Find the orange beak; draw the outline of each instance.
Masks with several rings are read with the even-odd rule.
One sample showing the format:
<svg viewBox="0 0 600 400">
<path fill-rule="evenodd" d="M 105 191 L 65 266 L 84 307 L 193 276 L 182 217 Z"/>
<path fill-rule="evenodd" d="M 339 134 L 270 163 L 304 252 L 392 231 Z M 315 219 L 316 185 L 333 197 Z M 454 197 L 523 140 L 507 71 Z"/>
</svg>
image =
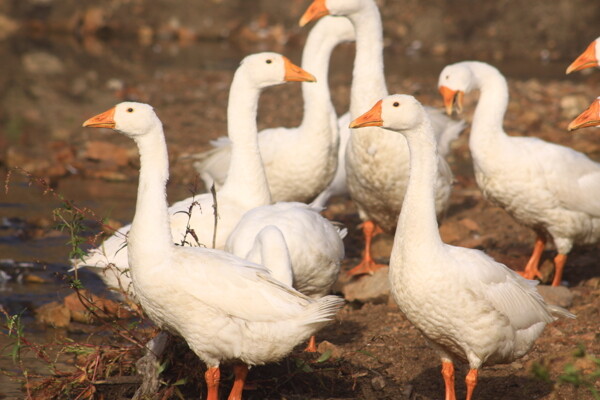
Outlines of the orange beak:
<svg viewBox="0 0 600 400">
<path fill-rule="evenodd" d="M 463 101 L 464 91 L 455 91 L 445 86 L 440 86 L 439 90 L 443 98 L 445 108 L 448 115 L 452 115 L 453 111 L 454 105 L 456 105 L 456 109 L 458 113 L 462 112 L 463 106 Z"/>
<path fill-rule="evenodd" d="M 382 109 L 382 100 L 380 100 L 368 111 L 362 115 L 351 122 L 349 126 L 351 128 L 356 128 L 372 126 L 377 126 L 382 127 L 383 123 L 381 115 Z"/>
<path fill-rule="evenodd" d="M 316 82 L 316 78 L 311 74 L 294 64 L 286 57 L 283 57 L 284 61 L 284 65 L 285 71 L 284 80 L 287 81 L 312 82 Z"/>
<path fill-rule="evenodd" d="M 115 115 L 115 107 L 112 108 L 85 121 L 82 126 L 85 127 L 102 128 L 106 128 L 115 129 L 114 113 Z"/>
<path fill-rule="evenodd" d="M 305 12 L 301 18 L 299 22 L 299 26 L 302 27 L 308 23 L 329 14 L 329 10 L 327 8 L 324 0 L 314 0 Z"/>
<path fill-rule="evenodd" d="M 571 131 L 586 127 L 596 126 L 600 125 L 600 101 L 598 98 L 584 111 L 571 122 L 568 126 L 568 130 Z"/>
<path fill-rule="evenodd" d="M 566 74 L 576 71 L 596 66 L 598 66 L 598 61 L 595 50 L 595 45 L 596 41 L 593 41 L 587 48 L 577 59 L 570 64 L 566 71 Z"/>
</svg>

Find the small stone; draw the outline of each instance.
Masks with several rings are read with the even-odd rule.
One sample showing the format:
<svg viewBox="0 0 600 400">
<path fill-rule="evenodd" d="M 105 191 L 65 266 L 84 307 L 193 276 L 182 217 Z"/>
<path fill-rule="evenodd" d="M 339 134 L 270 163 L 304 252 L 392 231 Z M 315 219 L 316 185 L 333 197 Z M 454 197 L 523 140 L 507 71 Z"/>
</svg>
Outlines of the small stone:
<svg viewBox="0 0 600 400">
<path fill-rule="evenodd" d="M 82 30 L 83 34 L 94 34 L 106 25 L 105 18 L 105 13 L 102 7 L 91 7 L 84 12 L 82 23 Z"/>
<path fill-rule="evenodd" d="M 384 389 L 386 385 L 385 379 L 380 375 L 377 376 L 371 379 L 371 385 L 373 388 L 374 389 L 380 391 Z"/>
<path fill-rule="evenodd" d="M 561 113 L 564 118 L 569 119 L 573 119 L 589 106 L 589 99 L 586 95 L 576 94 L 574 95 L 567 95 L 562 97 L 560 101 Z"/>
<path fill-rule="evenodd" d="M 24 282 L 29 283 L 48 283 L 48 280 L 38 275 L 34 274 L 26 274 L 24 277 Z"/>
<path fill-rule="evenodd" d="M 372 275 L 363 275 L 346 283 L 341 289 L 346 300 L 351 301 L 370 302 L 378 304 L 385 304 L 388 300 L 390 289 L 390 285 L 388 275 L 389 267 L 385 267 L 378 270 Z"/>
<path fill-rule="evenodd" d="M 574 296 L 570 289 L 564 286 L 556 286 L 538 285 L 537 287 L 538 291 L 544 299 L 548 304 L 556 305 L 560 307 L 567 308 L 571 306 L 573 301 Z"/>
<path fill-rule="evenodd" d="M 332 352 L 331 353 L 331 357 L 334 358 L 341 358 L 343 353 L 343 350 L 339 347 L 332 343 L 328 341 L 324 340 L 324 341 L 320 342 L 317 347 L 317 351 L 321 354 L 323 354 L 328 351 Z"/>
<path fill-rule="evenodd" d="M 147 26 L 141 26 L 138 30 L 137 34 L 139 43 L 144 46 L 149 46 L 153 41 L 154 35 L 154 31 L 151 27 Z"/>
<path fill-rule="evenodd" d="M 459 223 L 468 229 L 473 232 L 479 232 L 480 228 L 478 224 L 473 220 L 469 218 L 464 218 L 459 221 Z"/>
<path fill-rule="evenodd" d="M 62 73 L 64 70 L 64 66 L 61 60 L 52 54 L 40 51 L 26 53 L 21 60 L 26 71 L 33 74 L 46 75 L 50 75 Z"/>
<path fill-rule="evenodd" d="M 35 312 L 35 317 L 37 321 L 43 324 L 50 325 L 56 328 L 63 328 L 69 325 L 71 319 L 71 315 L 67 307 L 63 303 L 56 301 L 49 303 L 45 304 L 38 308 Z"/>
<path fill-rule="evenodd" d="M 408 384 L 403 388 L 402 392 L 404 397 L 405 398 L 410 399 L 413 392 L 413 386 Z"/>
<path fill-rule="evenodd" d="M 18 30 L 18 25 L 16 22 L 5 15 L 0 14 L 0 39 L 3 39 L 9 36 L 13 33 Z"/>
</svg>

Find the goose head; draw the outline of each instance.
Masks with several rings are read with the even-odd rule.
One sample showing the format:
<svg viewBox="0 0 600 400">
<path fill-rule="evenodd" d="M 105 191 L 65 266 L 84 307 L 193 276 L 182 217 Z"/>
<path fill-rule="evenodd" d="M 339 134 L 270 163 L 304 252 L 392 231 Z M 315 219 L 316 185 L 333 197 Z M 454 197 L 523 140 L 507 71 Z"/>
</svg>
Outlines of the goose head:
<svg viewBox="0 0 600 400">
<path fill-rule="evenodd" d="M 249 78 L 260 88 L 264 88 L 270 86 L 286 82 L 295 81 L 315 82 L 316 80 L 314 76 L 291 62 L 288 58 L 277 53 L 268 52 L 254 54 L 247 56 L 241 61 L 239 70 L 243 71 L 248 74 Z"/>
<path fill-rule="evenodd" d="M 571 131 L 576 130 L 582 128 L 594 126 L 600 126 L 600 97 L 597 97 L 591 105 L 571 122 L 568 126 L 568 130 Z"/>
<path fill-rule="evenodd" d="M 456 63 L 445 67 L 440 74 L 438 82 L 438 88 L 443 98 L 447 114 L 451 115 L 455 106 L 458 113 L 462 112 L 464 94 L 470 92 L 473 88 L 474 77 L 469 67 L 464 63 Z"/>
<path fill-rule="evenodd" d="M 108 110 L 89 119 L 83 123 L 83 127 L 106 128 L 112 129 L 133 138 L 146 134 L 151 131 L 156 127 L 162 125 L 159 119 L 151 106 L 147 104 L 134 102 L 122 102 Z"/>
<path fill-rule="evenodd" d="M 299 25 L 303 26 L 312 21 L 314 21 L 326 15 L 347 16 L 357 12 L 361 9 L 366 0 L 314 0 L 309 6 L 299 21 Z"/>
<path fill-rule="evenodd" d="M 590 44 L 583 53 L 581 53 L 577 59 L 570 64 L 566 71 L 566 74 L 577 71 L 592 67 L 596 67 L 600 66 L 600 62 L 598 58 L 600 55 L 600 36 Z"/>
<path fill-rule="evenodd" d="M 414 129 L 421 125 L 426 117 L 423 107 L 413 96 L 401 94 L 394 94 L 386 97 L 379 101 L 368 111 L 350 123 L 350 128 L 358 128 L 372 126 L 376 126 L 402 133 L 409 135 L 413 132 L 419 132 Z"/>
</svg>

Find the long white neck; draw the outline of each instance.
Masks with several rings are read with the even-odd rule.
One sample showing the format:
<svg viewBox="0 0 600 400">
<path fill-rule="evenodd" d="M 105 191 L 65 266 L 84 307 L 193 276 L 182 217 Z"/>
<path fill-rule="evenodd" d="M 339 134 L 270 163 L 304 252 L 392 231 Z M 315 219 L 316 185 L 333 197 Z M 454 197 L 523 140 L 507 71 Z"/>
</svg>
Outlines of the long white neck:
<svg viewBox="0 0 600 400">
<path fill-rule="evenodd" d="M 359 12 L 347 16 L 353 24 L 356 32 L 356 50 L 351 91 L 350 112 L 352 119 L 356 118 L 369 110 L 373 104 L 388 94 L 385 81 L 383 55 L 383 39 L 381 17 L 377 5 L 372 1 L 364 2 L 364 8 Z"/>
<path fill-rule="evenodd" d="M 492 149 L 501 140 L 507 137 L 502 126 L 505 113 L 507 108 L 509 95 L 508 88 L 506 80 L 500 72 L 495 68 L 487 64 L 479 62 L 468 62 L 467 64 L 475 79 L 474 86 L 480 89 L 480 97 L 474 114 L 469 142 L 471 149 L 477 150 L 485 148 Z"/>
<path fill-rule="evenodd" d="M 309 135 L 321 140 L 330 139 L 323 135 L 322 126 L 329 126 L 332 130 L 333 141 L 337 142 L 338 133 L 337 126 L 337 116 L 331 100 L 328 79 L 329 63 L 331 54 L 334 48 L 344 40 L 333 34 L 327 32 L 328 21 L 318 21 L 326 23 L 317 23 L 309 33 L 302 55 L 302 68 L 315 76 L 317 82 L 302 82 L 302 91 L 304 102 L 304 113 L 300 128 Z M 337 17 L 324 17 L 328 19 Z"/>
<path fill-rule="evenodd" d="M 255 206 L 271 204 L 271 197 L 259 149 L 256 123 L 257 109 L 261 89 L 254 84 L 244 68 L 238 68 L 235 74 L 230 88 L 227 112 L 228 130 L 228 135 L 231 142 L 231 160 L 226 180 L 219 193 L 241 197 L 248 203 Z"/>
<path fill-rule="evenodd" d="M 135 263 L 130 263 L 132 269 L 139 265 L 158 263 L 170 254 L 174 245 L 171 233 L 166 192 L 166 185 L 169 175 L 169 168 L 167 148 L 161 124 L 157 122 L 153 129 L 146 134 L 134 138 L 137 144 L 140 155 L 140 171 L 136 206 L 135 213 L 128 239 L 128 251 L 130 260 L 135 259 Z"/>
<path fill-rule="evenodd" d="M 431 250 L 432 242 L 442 244 L 441 238 L 439 234 L 435 206 L 435 183 L 438 172 L 437 147 L 430 122 L 425 120 L 407 137 L 407 141 L 410 155 L 410 173 L 407 188 L 398 222 L 393 248 L 392 258 L 399 251 L 401 255 L 406 250 L 412 253 Z"/>
</svg>

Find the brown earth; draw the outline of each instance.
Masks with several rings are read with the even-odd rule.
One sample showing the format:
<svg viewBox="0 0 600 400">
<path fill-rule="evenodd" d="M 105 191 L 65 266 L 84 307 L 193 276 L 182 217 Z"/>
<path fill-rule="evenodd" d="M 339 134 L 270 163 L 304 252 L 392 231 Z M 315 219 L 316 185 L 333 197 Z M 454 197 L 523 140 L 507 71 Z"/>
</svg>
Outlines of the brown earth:
<svg viewBox="0 0 600 400">
<path fill-rule="evenodd" d="M 170 2 L 126 1 L 101 2 L 113 5 L 103 9 L 104 17 L 65 1 L 63 14 L 46 1 L 0 2 L 0 11 L 31 32 L 69 31 L 75 28 L 123 36 L 124 19 L 117 11 L 126 10 L 135 17 L 131 32 L 140 38 L 134 50 L 113 40 L 36 38 L 37 43 L 15 36 L 0 42 L 0 50 L 14 55 L 0 65 L 0 155 L 3 166 L 20 166 L 51 178 L 59 192 L 64 179 L 70 179 L 74 167 L 87 182 L 95 179 L 136 180 L 136 156 L 132 143 L 119 136 L 101 137 L 79 129 L 81 122 L 126 97 L 152 103 L 165 125 L 172 167 L 171 185 L 184 186 L 196 180 L 192 167 L 180 156 L 208 148 L 208 141 L 224 134 L 227 91 L 233 69 L 243 54 L 264 49 L 291 52 L 297 61 L 304 33 L 292 25 L 307 2 L 294 0 L 283 6 L 280 2 L 264 1 L 244 15 L 235 7 L 247 7 L 245 1 L 208 1 L 202 16 L 185 1 L 170 8 Z M 522 12 L 531 2 L 495 2 L 495 6 L 467 1 L 447 2 L 437 1 L 431 3 L 382 1 L 387 35 L 395 43 L 386 49 L 389 91 L 410 93 L 426 104 L 442 106 L 436 90 L 437 74 L 446 62 L 466 57 L 491 61 L 526 56 L 533 49 L 550 49 L 550 58 L 562 59 L 562 65 L 533 62 L 516 67 L 506 66 L 511 98 L 504 126 L 510 134 L 535 136 L 575 148 L 600 160 L 600 141 L 597 130 L 588 129 L 572 135 L 566 132 L 566 124 L 598 95 L 600 72 L 564 78 L 553 71 L 561 69 L 596 36 L 582 29 L 600 19 L 599 7 L 587 2 L 559 2 L 556 8 L 540 3 L 532 14 Z M 379 303 L 349 303 L 334 322 L 320 333 L 317 340 L 331 342 L 334 357 L 321 362 L 298 351 L 279 364 L 253 368 L 248 379 L 256 387 L 245 392 L 248 399 L 440 399 L 443 392 L 439 361 L 420 334 L 390 301 Z M 576 249 L 570 254 L 564 277 L 575 297 L 570 310 L 579 316 L 573 321 L 560 320 L 547 327 L 528 356 L 509 365 L 484 368 L 475 395 L 475 399 L 526 399 L 545 400 L 596 399 L 583 380 L 599 390 L 597 359 L 600 355 L 600 271 L 598 246 Z M 476 186 L 470 164 L 467 130 L 455 144 L 449 160 L 456 177 L 450 209 L 440 228 L 446 242 L 479 248 L 518 271 L 524 266 L 533 243 L 533 233 L 514 222 L 505 212 L 486 201 Z M 259 127 L 298 124 L 300 119 L 299 86 L 289 85 L 267 90 L 261 98 Z M 337 198 L 326 215 L 348 225 L 346 269 L 358 260 L 362 243 L 355 209 L 350 201 Z M 332 93 L 339 113 L 347 110 L 352 47 L 346 44 L 334 54 L 331 81 Z M 189 354 L 181 357 L 192 380 L 181 388 L 188 397 L 198 397 L 202 373 L 198 362 Z M 183 42 L 187 32 L 180 27 L 192 30 L 192 41 L 203 35 L 215 38 L 229 36 L 238 43 L 223 50 L 219 43 L 208 44 L 205 51 Z M 426 51 L 447 58 L 409 59 L 402 66 L 397 63 L 420 34 Z M 389 237 L 377 239 L 378 254 L 385 262 L 389 249 Z M 464 116 L 469 121 L 477 94 L 467 95 Z M 464 365 L 457 372 L 458 398 L 464 397 Z M 224 370 L 223 392 L 227 392 L 233 382 Z M 116 385 L 104 398 L 115 398 L 123 386 Z M 515 30 L 504 26 L 520 27 L 523 40 L 515 40 Z M 220 33 L 202 33 L 201 27 L 227 30 Z M 560 381 L 578 375 L 578 386 Z M 273 8 L 282 19 L 276 24 L 274 15 L 263 16 Z M 458 7 L 467 3 L 474 12 L 466 14 Z M 249 22 L 265 21 L 262 32 Z M 549 245 L 544 259 L 551 259 L 555 253 Z M 213 62 L 215 52 L 226 52 Z M 174 35 L 180 42 L 164 41 Z M 163 15 L 177 15 L 177 22 Z M 432 25 L 442 28 L 433 33 Z"/>
</svg>

